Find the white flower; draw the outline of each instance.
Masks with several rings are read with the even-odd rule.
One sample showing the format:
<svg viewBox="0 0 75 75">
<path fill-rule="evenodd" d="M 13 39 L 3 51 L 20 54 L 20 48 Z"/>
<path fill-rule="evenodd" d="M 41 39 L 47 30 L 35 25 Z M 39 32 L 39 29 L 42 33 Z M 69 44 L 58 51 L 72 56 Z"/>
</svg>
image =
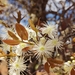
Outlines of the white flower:
<svg viewBox="0 0 75 75">
<path fill-rule="evenodd" d="M 39 58 L 40 59 L 42 57 L 48 58 L 52 55 L 53 47 L 50 46 L 48 41 L 49 41 L 49 40 L 45 43 L 42 43 L 40 40 L 39 43 L 33 47 L 33 50 L 35 50 L 35 55 L 37 55 L 37 60 Z"/>
<path fill-rule="evenodd" d="M 56 49 L 61 47 L 63 43 L 62 41 L 58 40 L 58 38 L 55 38 L 49 41 L 50 47 L 56 47 Z"/>
<path fill-rule="evenodd" d="M 40 39 L 40 43 L 44 45 L 46 41 L 47 40 L 43 37 L 41 38 Z"/>
<path fill-rule="evenodd" d="M 32 37 L 34 41 L 35 39 L 36 41 L 36 32 L 29 28 L 26 28 L 28 33 L 28 39 L 30 40 Z"/>
<path fill-rule="evenodd" d="M 16 54 L 20 56 L 22 55 L 22 49 L 28 45 L 24 43 L 19 43 L 21 44 L 17 45 L 16 50 Z"/>
<path fill-rule="evenodd" d="M 4 52 L 10 51 L 10 45 L 9 45 L 5 43 L 1 44 L 2 47 Z"/>
<path fill-rule="evenodd" d="M 43 24 L 47 27 L 42 28 L 42 34 L 49 34 L 47 35 L 51 38 L 54 38 L 54 34 L 56 33 L 56 27 L 53 25 L 51 25 Z"/>
<path fill-rule="evenodd" d="M 73 65 L 68 62 L 65 62 L 63 66 L 64 72 L 67 73 L 68 71 L 68 75 L 73 67 Z"/>
<path fill-rule="evenodd" d="M 17 58 L 16 56 L 16 61 L 15 61 L 12 63 L 9 71 L 10 75 L 13 75 L 11 74 L 16 73 L 16 75 L 20 75 L 20 72 L 26 70 L 26 64 L 25 66 L 23 58 Z"/>
</svg>

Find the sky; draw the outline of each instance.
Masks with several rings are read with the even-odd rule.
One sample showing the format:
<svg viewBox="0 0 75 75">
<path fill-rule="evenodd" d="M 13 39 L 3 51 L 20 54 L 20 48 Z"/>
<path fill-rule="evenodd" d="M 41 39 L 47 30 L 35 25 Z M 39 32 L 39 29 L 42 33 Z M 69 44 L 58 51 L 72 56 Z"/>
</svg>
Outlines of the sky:
<svg viewBox="0 0 75 75">
<path fill-rule="evenodd" d="M 56 11 L 57 11 L 57 9 L 53 3 L 53 0 L 49 0 L 48 3 L 49 4 L 51 4 L 51 10 Z M 7 33 L 3 30 L 6 28 L 3 28 L 0 24 L 0 36 L 4 36 L 5 34 L 3 33 Z M 61 4 L 59 4 L 59 1 L 61 1 L 65 2 L 65 0 L 55 0 L 57 4 L 57 7 L 58 5 L 61 9 Z M 22 19 L 21 24 L 23 24 L 23 22 L 24 22 L 26 26 L 28 24 L 26 20 L 24 21 Z M 46 11 L 48 11 L 50 9 L 48 5 L 46 5 Z M 70 6 L 69 5 L 68 3 L 65 5 L 66 9 Z M 51 14 L 50 14 L 45 17 L 50 17 L 48 16 L 53 17 L 53 15 Z M 23 11 L 20 9 L 23 15 L 24 13 L 25 15 L 25 11 Z M 12 0 L 10 1 L 13 2 Z M 16 14 L 15 15 L 16 17 Z M 27 17 L 26 16 L 26 18 L 27 18 Z M 53 22 L 52 21 L 52 23 L 53 23 Z"/>
</svg>

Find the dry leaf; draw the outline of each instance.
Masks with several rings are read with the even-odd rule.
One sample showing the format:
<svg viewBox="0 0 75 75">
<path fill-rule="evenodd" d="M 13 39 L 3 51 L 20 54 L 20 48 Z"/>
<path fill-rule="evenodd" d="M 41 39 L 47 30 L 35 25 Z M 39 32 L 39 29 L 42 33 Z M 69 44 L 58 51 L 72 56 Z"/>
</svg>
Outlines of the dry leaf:
<svg viewBox="0 0 75 75">
<path fill-rule="evenodd" d="M 4 57 L 8 55 L 5 54 L 1 54 L 0 52 L 0 57 Z"/>
<path fill-rule="evenodd" d="M 30 47 L 26 47 L 22 49 L 22 51 L 26 51 L 30 50 Z"/>
<path fill-rule="evenodd" d="M 36 74 L 37 75 L 58 75 L 52 72 L 49 73 L 51 74 L 47 74 L 47 72 L 45 71 L 41 72 L 37 71 Z"/>
<path fill-rule="evenodd" d="M 8 54 L 4 53 L 3 50 L 0 49 L 0 57 L 10 56 L 11 57 L 15 57 L 17 55 L 15 53 L 11 52 Z"/>
<path fill-rule="evenodd" d="M 0 49 L 0 57 L 5 57 L 7 55 L 3 52 L 4 51 Z"/>
<path fill-rule="evenodd" d="M 42 73 L 38 71 L 37 71 L 36 75 L 42 75 Z"/>
<path fill-rule="evenodd" d="M 75 75 L 75 71 L 74 68 L 72 68 L 71 73 L 71 75 Z"/>
<path fill-rule="evenodd" d="M 22 40 L 28 40 L 28 32 L 27 31 L 21 24 L 17 23 L 16 26 L 16 30 L 18 34 Z"/>
<path fill-rule="evenodd" d="M 48 74 L 49 72 L 50 74 L 49 67 L 50 67 L 48 63 L 46 62 L 44 66 L 44 67 Z"/>
<path fill-rule="evenodd" d="M 8 25 L 1 20 L 0 21 L 0 22 L 3 26 L 8 27 Z"/>
<path fill-rule="evenodd" d="M 0 49 L 0 53 L 4 52 L 2 51 L 4 50 Z"/>
<path fill-rule="evenodd" d="M 47 60 L 48 62 L 52 62 L 56 64 L 63 64 L 63 61 L 55 59 L 49 58 Z"/>
<path fill-rule="evenodd" d="M 65 20 L 61 22 L 61 25 L 62 31 L 66 29 L 67 28 L 67 24 Z"/>
<path fill-rule="evenodd" d="M 15 34 L 10 31 L 8 31 L 8 34 L 15 40 L 19 40 L 19 39 Z"/>
<path fill-rule="evenodd" d="M 10 57 L 15 57 L 17 55 L 15 53 L 11 52 L 8 54 L 6 55 Z"/>
<path fill-rule="evenodd" d="M 37 25 L 41 27 L 46 27 L 42 24 L 44 23 L 40 21 L 40 20 L 39 18 Z"/>
<path fill-rule="evenodd" d="M 51 67 L 52 68 L 57 67 L 55 66 L 59 66 L 53 63 L 54 62 L 49 62 L 49 63 Z"/>
<path fill-rule="evenodd" d="M 62 64 L 63 64 L 63 61 L 55 59 L 49 58 L 48 57 L 47 62 L 50 64 L 51 68 L 57 67 Z"/>
<path fill-rule="evenodd" d="M 17 40 L 5 39 L 7 40 L 4 40 L 2 41 L 9 45 L 17 45 L 21 42 Z"/>
<path fill-rule="evenodd" d="M 32 29 L 36 32 L 38 32 L 38 31 L 32 21 L 32 20 L 29 19 L 28 22 L 29 20 L 29 24 Z"/>
<path fill-rule="evenodd" d="M 2 60 L 1 64 L 0 62 L 0 71 L 1 75 L 8 75 L 8 71 L 7 62 L 5 60 Z"/>
<path fill-rule="evenodd" d="M 75 53 L 70 54 L 74 57 L 75 57 Z"/>
<path fill-rule="evenodd" d="M 16 20 L 19 24 L 20 22 L 25 16 L 23 17 L 21 17 L 21 12 L 19 10 L 17 13 L 17 19 L 13 14 L 13 16 Z"/>
</svg>

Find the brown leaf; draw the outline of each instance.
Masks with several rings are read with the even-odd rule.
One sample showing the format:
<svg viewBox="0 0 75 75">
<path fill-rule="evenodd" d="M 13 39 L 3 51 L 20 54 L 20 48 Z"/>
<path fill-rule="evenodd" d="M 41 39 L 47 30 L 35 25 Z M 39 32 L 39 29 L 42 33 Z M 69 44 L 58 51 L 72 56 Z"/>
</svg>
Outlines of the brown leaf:
<svg viewBox="0 0 75 75">
<path fill-rule="evenodd" d="M 16 54 L 12 52 L 11 51 L 8 55 L 7 53 L 7 56 L 14 57 L 16 56 Z"/>
<path fill-rule="evenodd" d="M 4 52 L 2 51 L 4 50 L 0 49 L 0 53 Z"/>
<path fill-rule="evenodd" d="M 31 28 L 36 32 L 38 32 L 38 31 L 32 21 L 32 20 L 29 19 L 28 21 Z"/>
<path fill-rule="evenodd" d="M 26 51 L 30 50 L 30 47 L 26 47 L 22 49 L 22 51 Z"/>
<path fill-rule="evenodd" d="M 10 31 L 8 31 L 8 34 L 15 40 L 19 40 L 19 39 L 15 34 Z"/>
<path fill-rule="evenodd" d="M 75 57 L 75 53 L 70 54 L 74 57 Z"/>
<path fill-rule="evenodd" d="M 53 62 L 48 59 L 49 60 L 47 60 L 51 67 L 52 68 L 56 67 L 57 65 L 53 63 Z"/>
<path fill-rule="evenodd" d="M 41 72 L 37 71 L 36 74 L 37 75 L 42 75 Z"/>
<path fill-rule="evenodd" d="M 0 57 L 4 57 L 8 55 L 5 54 L 1 54 L 0 52 Z"/>
<path fill-rule="evenodd" d="M 75 71 L 74 68 L 72 68 L 71 73 L 71 75 L 75 75 Z"/>
<path fill-rule="evenodd" d="M 2 52 L 4 51 L 0 49 L 0 57 L 5 57 L 6 56 L 5 52 Z"/>
<path fill-rule="evenodd" d="M 49 67 L 50 67 L 48 63 L 46 62 L 44 66 L 44 67 L 48 74 L 49 72 L 50 74 Z"/>
<path fill-rule="evenodd" d="M 49 58 L 47 60 L 48 62 L 52 62 L 56 64 L 63 64 L 63 61 L 55 59 Z"/>
<path fill-rule="evenodd" d="M 8 25 L 2 21 L 2 25 L 6 27 L 8 27 Z"/>
<path fill-rule="evenodd" d="M 22 40 L 28 40 L 28 32 L 27 31 L 21 24 L 17 23 L 16 26 L 16 30 L 18 34 Z"/>
<path fill-rule="evenodd" d="M 4 40 L 2 41 L 9 45 L 17 45 L 21 42 L 17 40 L 5 39 L 7 40 Z"/>
<path fill-rule="evenodd" d="M 3 10 L 0 10 L 0 14 L 2 14 Z"/>
<path fill-rule="evenodd" d="M 62 31 L 66 29 L 68 27 L 66 21 L 65 20 L 61 22 L 61 25 Z"/>
<path fill-rule="evenodd" d="M 8 54 L 6 54 L 3 52 L 4 51 L 0 49 L 0 57 L 10 56 L 11 57 L 15 57 L 17 55 L 15 53 L 11 52 Z"/>
<path fill-rule="evenodd" d="M 19 12 L 21 11 L 17 12 L 18 18 L 16 19 L 19 24 L 21 20 L 21 12 Z"/>
<path fill-rule="evenodd" d="M 49 62 L 49 63 L 52 69 L 53 68 L 57 66 L 57 65 L 52 62 Z"/>
<path fill-rule="evenodd" d="M 39 20 L 41 19 L 39 19 L 37 24 L 35 24 L 41 27 L 46 27 L 42 24 L 44 23 Z"/>
<path fill-rule="evenodd" d="M 0 64 L 0 75 L 8 75 L 8 68 L 7 61 L 3 60 L 2 61 Z"/>
<path fill-rule="evenodd" d="M 25 16 L 23 17 L 21 17 L 21 12 L 19 10 L 17 13 L 17 19 L 13 14 L 13 16 L 16 20 L 19 24 L 20 22 Z"/>
</svg>

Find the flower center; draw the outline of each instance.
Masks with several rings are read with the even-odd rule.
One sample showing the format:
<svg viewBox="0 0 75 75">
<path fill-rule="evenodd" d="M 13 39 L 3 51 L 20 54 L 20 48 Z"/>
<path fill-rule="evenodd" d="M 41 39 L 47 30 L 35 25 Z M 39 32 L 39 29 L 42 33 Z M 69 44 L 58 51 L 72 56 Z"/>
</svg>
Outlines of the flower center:
<svg viewBox="0 0 75 75">
<path fill-rule="evenodd" d="M 55 39 L 53 40 L 52 41 L 53 45 L 57 45 L 58 41 Z"/>
<path fill-rule="evenodd" d="M 41 51 L 45 50 L 44 46 L 41 46 L 40 49 Z"/>
<path fill-rule="evenodd" d="M 15 68 L 19 68 L 19 64 L 14 65 L 17 67 Z"/>
</svg>

